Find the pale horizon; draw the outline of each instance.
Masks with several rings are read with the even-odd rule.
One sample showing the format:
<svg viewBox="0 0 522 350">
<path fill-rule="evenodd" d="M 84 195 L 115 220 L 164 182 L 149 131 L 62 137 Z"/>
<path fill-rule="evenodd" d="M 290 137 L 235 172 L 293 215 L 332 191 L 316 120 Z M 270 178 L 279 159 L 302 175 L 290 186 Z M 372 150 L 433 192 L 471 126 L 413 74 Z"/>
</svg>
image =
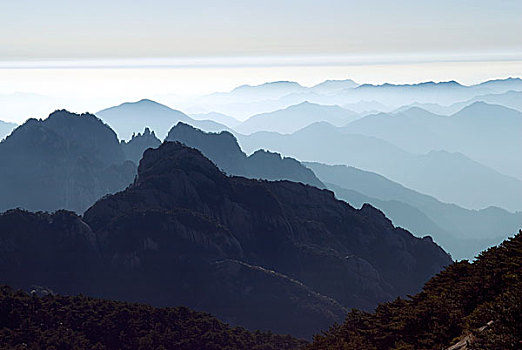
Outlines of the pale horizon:
<svg viewBox="0 0 522 350">
<path fill-rule="evenodd" d="M 241 85 L 257 85 L 274 81 L 294 81 L 304 86 L 312 86 L 327 80 L 338 80 L 351 79 L 360 84 L 412 84 L 429 81 L 440 82 L 454 80 L 464 85 L 472 85 L 489 80 L 522 77 L 522 60 L 517 54 L 505 55 L 497 54 L 486 56 L 491 61 L 481 61 L 479 55 L 453 56 L 402 55 L 390 56 L 369 55 L 353 56 L 340 55 L 320 56 L 224 57 L 183 58 L 115 59 L 48 61 L 18 61 L 0 62 L 0 95 L 5 97 L 0 103 L 2 107 L 0 120 L 21 123 L 30 117 L 44 118 L 55 109 L 65 108 L 77 112 L 92 112 L 125 102 L 149 98 L 178 109 L 172 98 L 186 99 L 218 92 L 227 92 Z M 6 97 L 19 94 L 33 94 L 51 98 L 56 102 L 51 107 L 39 108 Z"/>
</svg>

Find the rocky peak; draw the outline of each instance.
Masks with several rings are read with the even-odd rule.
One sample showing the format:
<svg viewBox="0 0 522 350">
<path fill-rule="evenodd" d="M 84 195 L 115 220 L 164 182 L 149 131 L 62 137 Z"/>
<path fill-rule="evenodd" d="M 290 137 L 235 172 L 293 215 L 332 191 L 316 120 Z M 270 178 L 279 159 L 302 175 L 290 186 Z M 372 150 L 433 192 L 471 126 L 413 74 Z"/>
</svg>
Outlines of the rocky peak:
<svg viewBox="0 0 522 350">
<path fill-rule="evenodd" d="M 143 155 L 144 151 L 149 148 L 157 148 L 162 142 L 156 137 L 155 132 L 150 130 L 149 128 L 145 128 L 143 133 L 133 134 L 131 139 L 127 142 L 122 140 L 121 144 L 127 160 L 131 160 L 136 164 L 138 164 Z"/>
</svg>

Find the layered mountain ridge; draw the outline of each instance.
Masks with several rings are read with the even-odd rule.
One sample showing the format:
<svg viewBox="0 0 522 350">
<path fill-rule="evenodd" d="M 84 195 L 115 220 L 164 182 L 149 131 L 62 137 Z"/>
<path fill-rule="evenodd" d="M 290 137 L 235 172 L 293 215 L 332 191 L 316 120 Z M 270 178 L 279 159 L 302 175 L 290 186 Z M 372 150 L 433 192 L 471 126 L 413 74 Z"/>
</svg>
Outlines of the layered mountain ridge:
<svg viewBox="0 0 522 350">
<path fill-rule="evenodd" d="M 307 337 L 342 318 L 347 307 L 371 308 L 378 302 L 416 291 L 426 279 L 452 261 L 430 238 L 418 239 L 402 229 L 394 228 L 381 212 L 367 205 L 358 210 L 334 198 L 331 192 L 306 185 L 284 181 L 271 182 L 227 176 L 198 151 L 178 143 L 166 142 L 157 149 L 147 149 L 140 164 L 135 182 L 125 190 L 100 200 L 86 212 L 83 218 L 67 212 L 33 214 L 17 210 L 8 211 L 0 216 L 3 282 L 22 289 L 33 284 L 44 285 L 62 293 L 77 293 L 163 305 L 181 304 L 214 313 L 223 320 L 255 329 L 267 329 Z M 30 245 L 25 244 L 36 234 L 41 238 Z"/>
<path fill-rule="evenodd" d="M 189 125 L 180 122 L 174 127 L 170 131 L 165 141 L 178 141 L 190 147 L 197 148 L 204 155 L 215 163 L 222 170 L 231 175 L 243 176 L 249 178 L 253 178 L 271 180 L 288 180 L 311 185 L 320 188 L 325 188 L 324 184 L 319 180 L 311 170 L 305 167 L 295 159 L 288 157 L 283 157 L 279 154 L 263 150 L 258 150 L 248 156 L 243 152 L 234 135 L 226 131 L 218 133 L 206 133 Z"/>
</svg>

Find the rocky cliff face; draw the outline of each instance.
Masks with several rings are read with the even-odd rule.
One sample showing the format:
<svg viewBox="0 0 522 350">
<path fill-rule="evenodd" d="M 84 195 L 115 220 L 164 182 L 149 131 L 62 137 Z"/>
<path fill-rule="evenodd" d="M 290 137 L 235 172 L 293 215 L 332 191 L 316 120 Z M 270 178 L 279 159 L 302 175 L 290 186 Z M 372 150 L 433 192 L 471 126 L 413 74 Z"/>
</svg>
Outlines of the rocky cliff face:
<svg viewBox="0 0 522 350">
<path fill-rule="evenodd" d="M 0 158 L 2 162 L 0 169 L 0 211 L 18 207 L 33 210 L 47 210 L 68 209 L 81 213 L 105 194 L 112 193 L 123 189 L 134 179 L 136 168 L 131 162 L 125 162 L 125 157 L 114 132 L 93 115 L 89 114 L 78 115 L 63 110 L 52 113 L 46 120 L 29 119 L 26 123 L 14 130 L 12 134 L 0 143 Z"/>
<path fill-rule="evenodd" d="M 203 155 L 213 161 L 217 166 L 228 174 L 251 178 L 271 180 L 288 180 L 311 185 L 320 188 L 325 188 L 324 184 L 318 179 L 312 171 L 293 158 L 282 157 L 280 154 L 262 150 L 258 150 L 248 157 L 241 149 L 236 139 L 231 133 L 224 131 L 217 133 L 207 133 L 181 122 L 171 129 L 165 141 L 177 141 L 201 151 Z"/>
<path fill-rule="evenodd" d="M 157 305 L 184 305 L 213 313 L 223 320 L 256 329 L 266 329 L 307 337 L 344 318 L 348 307 L 372 308 L 379 302 L 419 290 L 423 283 L 451 261 L 448 255 L 428 238 L 418 239 L 402 229 L 394 228 L 382 213 L 368 205 L 358 210 L 334 198 L 332 192 L 303 184 L 286 181 L 271 182 L 227 176 L 198 151 L 178 143 L 166 142 L 157 149 L 147 149 L 140 164 L 135 182 L 124 191 L 101 199 L 85 213 L 83 219 L 70 214 L 65 227 L 80 227 L 73 237 L 94 237 L 77 243 L 83 253 L 83 268 L 96 269 L 94 276 L 88 272 L 70 275 L 67 281 L 44 275 L 37 282 L 58 292 L 66 285 L 79 281 L 90 286 L 87 290 L 98 296 L 151 303 Z M 11 270 L 13 265 L 21 268 L 2 283 L 37 284 L 24 271 L 33 269 L 36 261 L 24 262 L 27 252 L 23 243 L 10 240 L 20 223 L 13 224 L 9 212 L 0 221 L 0 249 L 9 249 L 11 258 L 2 262 L 2 270 Z M 34 214 L 13 212 L 27 221 L 29 236 L 56 224 L 56 214 L 35 222 Z M 49 254 L 59 245 L 43 243 L 35 247 L 39 254 Z M 58 225 L 53 231 L 59 241 L 68 237 L 67 230 Z M 67 252 L 55 252 L 57 261 Z M 68 263 L 70 269 L 77 263 Z"/>
</svg>

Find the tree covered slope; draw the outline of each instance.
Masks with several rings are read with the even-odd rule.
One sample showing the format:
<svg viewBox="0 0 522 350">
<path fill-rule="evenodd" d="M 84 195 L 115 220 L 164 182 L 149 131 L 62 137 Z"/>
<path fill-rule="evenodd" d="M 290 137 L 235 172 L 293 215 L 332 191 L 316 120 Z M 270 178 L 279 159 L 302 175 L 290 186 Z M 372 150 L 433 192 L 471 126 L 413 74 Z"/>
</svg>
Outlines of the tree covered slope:
<svg viewBox="0 0 522 350">
<path fill-rule="evenodd" d="M 309 349 L 416 349 L 445 349 L 465 338 L 463 343 L 468 343 L 463 349 L 521 349 L 522 342 L 522 230 L 516 236 L 505 241 L 500 245 L 481 253 L 473 263 L 466 261 L 455 263 L 433 278 L 427 283 L 421 292 L 406 299 L 399 298 L 392 302 L 381 304 L 373 314 L 355 310 L 351 311 L 343 324 L 332 327 L 328 332 L 316 337 Z"/>
</svg>

